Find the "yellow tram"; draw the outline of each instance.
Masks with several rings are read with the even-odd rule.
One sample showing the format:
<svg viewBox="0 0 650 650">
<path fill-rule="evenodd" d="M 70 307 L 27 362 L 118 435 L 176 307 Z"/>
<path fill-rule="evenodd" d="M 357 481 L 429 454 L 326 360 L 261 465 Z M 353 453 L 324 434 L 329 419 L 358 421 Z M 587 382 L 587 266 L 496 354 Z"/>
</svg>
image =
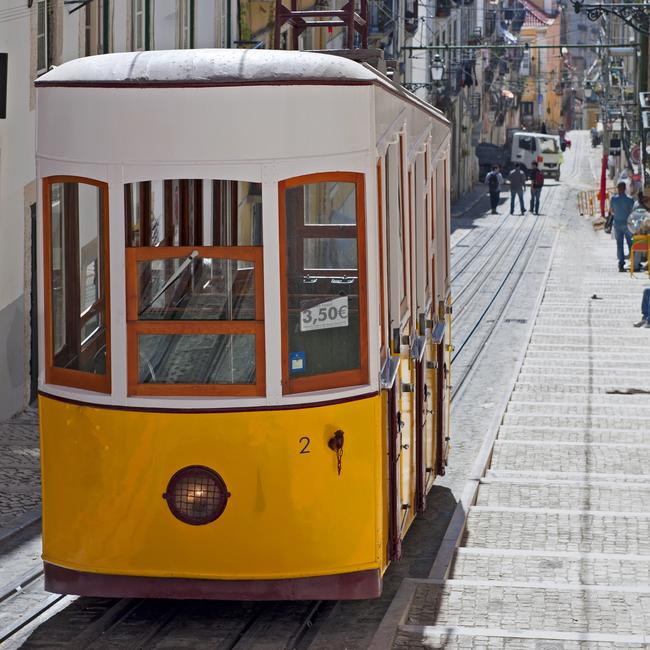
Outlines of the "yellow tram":
<svg viewBox="0 0 650 650">
<path fill-rule="evenodd" d="M 66 62 L 37 80 L 37 171 L 39 182 L 40 317 L 40 396 L 43 496 L 43 554 L 47 590 L 85 595 L 233 599 L 365 598 L 380 595 L 384 569 L 400 555 L 400 544 L 436 476 L 444 472 L 448 438 L 450 320 L 448 166 L 450 127 L 443 115 L 369 66 L 326 54 L 253 50 L 185 50 L 110 54 Z"/>
</svg>

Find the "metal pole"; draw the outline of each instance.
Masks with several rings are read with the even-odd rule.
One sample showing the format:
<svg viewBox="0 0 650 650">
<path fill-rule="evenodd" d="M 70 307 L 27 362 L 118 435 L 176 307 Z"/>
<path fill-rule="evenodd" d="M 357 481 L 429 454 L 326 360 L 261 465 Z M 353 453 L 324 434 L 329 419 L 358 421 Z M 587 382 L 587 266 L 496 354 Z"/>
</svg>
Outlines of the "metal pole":
<svg viewBox="0 0 650 650">
<path fill-rule="evenodd" d="M 602 107 L 603 117 L 603 153 L 601 165 L 600 199 L 601 217 L 605 219 L 605 198 L 607 182 L 608 161 L 609 155 L 610 137 L 608 125 L 608 114 L 606 105 Z M 604 99 L 608 98 L 610 92 L 609 81 L 610 77 L 609 64 L 609 48 L 603 45 L 603 52 L 601 56 L 602 64 L 602 70 L 605 86 Z M 610 21 L 607 19 L 606 26 L 607 38 L 610 34 Z"/>
<path fill-rule="evenodd" d="M 637 61 L 637 84 L 638 92 L 647 92 L 648 88 L 648 53 L 649 39 L 647 35 L 642 34 L 640 40 L 640 56 Z M 646 133 L 643 127 L 642 112 L 642 108 L 639 101 L 639 108 L 637 117 L 640 139 L 640 168 L 642 188 L 645 188 L 646 184 L 645 166 L 647 161 L 646 142 Z"/>
</svg>

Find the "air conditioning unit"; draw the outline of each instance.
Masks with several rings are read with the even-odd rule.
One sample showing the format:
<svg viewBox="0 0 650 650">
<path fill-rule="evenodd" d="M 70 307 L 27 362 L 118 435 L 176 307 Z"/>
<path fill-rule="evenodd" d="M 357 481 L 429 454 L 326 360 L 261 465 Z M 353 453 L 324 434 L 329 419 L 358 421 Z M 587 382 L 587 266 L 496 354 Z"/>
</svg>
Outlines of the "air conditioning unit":
<svg viewBox="0 0 650 650">
<path fill-rule="evenodd" d="M 642 111 L 642 121 L 643 129 L 646 130 L 650 130 L 650 111 Z"/>
<path fill-rule="evenodd" d="M 639 99 L 640 105 L 642 109 L 650 109 L 650 92 L 640 92 L 639 95 Z"/>
</svg>

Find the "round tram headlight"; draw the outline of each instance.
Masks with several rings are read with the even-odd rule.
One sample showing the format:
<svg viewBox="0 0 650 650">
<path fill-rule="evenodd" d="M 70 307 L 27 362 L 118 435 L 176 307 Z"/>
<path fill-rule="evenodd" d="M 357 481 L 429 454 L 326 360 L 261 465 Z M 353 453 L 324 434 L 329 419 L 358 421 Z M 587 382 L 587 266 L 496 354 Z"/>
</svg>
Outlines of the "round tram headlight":
<svg viewBox="0 0 650 650">
<path fill-rule="evenodd" d="M 174 474 L 170 480 L 166 491 L 163 495 L 173 515 L 181 521 L 191 525 L 203 525 L 214 521 L 223 513 L 230 495 L 222 478 L 217 472 L 205 466 L 193 465 L 181 469 Z"/>
</svg>

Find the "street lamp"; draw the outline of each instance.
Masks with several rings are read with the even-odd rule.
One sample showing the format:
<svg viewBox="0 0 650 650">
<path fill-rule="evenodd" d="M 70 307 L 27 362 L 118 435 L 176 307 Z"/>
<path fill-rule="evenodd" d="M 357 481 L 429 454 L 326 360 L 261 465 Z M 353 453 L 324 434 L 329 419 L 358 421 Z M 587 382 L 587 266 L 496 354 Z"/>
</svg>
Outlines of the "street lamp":
<svg viewBox="0 0 650 650">
<path fill-rule="evenodd" d="M 636 31 L 650 36 L 650 6 L 645 2 L 638 3 L 634 2 L 622 2 L 614 4 L 610 3 L 591 3 L 580 0 L 569 0 L 574 8 L 576 14 L 584 12 L 589 20 L 593 22 L 597 21 L 604 16 L 610 14 L 618 17 L 626 23 Z"/>
<path fill-rule="evenodd" d="M 431 72 L 432 78 L 436 85 L 438 86 L 443 77 L 445 69 L 445 66 L 439 54 L 437 53 L 433 56 L 433 61 L 431 67 Z"/>
</svg>

